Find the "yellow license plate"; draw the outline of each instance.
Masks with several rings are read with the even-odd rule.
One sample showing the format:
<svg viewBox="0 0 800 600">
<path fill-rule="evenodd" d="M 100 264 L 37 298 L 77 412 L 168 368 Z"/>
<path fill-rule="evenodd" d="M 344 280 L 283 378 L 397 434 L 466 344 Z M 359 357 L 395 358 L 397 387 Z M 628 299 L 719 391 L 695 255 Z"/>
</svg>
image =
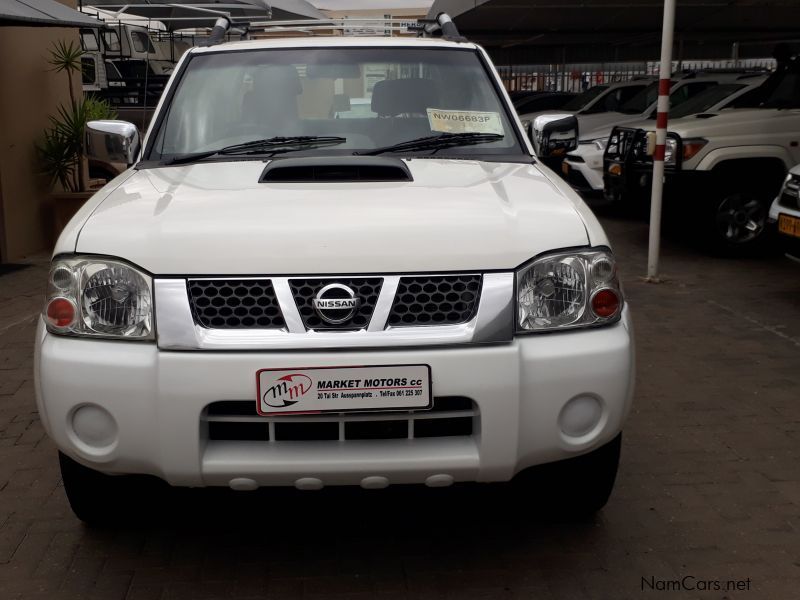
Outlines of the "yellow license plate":
<svg viewBox="0 0 800 600">
<path fill-rule="evenodd" d="M 778 226 L 779 232 L 788 235 L 796 237 L 800 237 L 800 219 L 786 214 L 779 214 Z"/>
<path fill-rule="evenodd" d="M 570 170 L 570 166 L 567 162 L 562 162 L 561 168 L 563 176 L 564 175 L 568 175 Z"/>
</svg>

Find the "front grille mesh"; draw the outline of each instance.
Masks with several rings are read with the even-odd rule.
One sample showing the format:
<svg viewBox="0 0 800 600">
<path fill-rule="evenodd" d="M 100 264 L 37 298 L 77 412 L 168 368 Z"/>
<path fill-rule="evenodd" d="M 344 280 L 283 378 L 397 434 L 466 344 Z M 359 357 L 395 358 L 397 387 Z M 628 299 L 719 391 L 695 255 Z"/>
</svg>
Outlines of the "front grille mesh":
<svg viewBox="0 0 800 600">
<path fill-rule="evenodd" d="M 459 396 L 435 397 L 431 409 L 421 410 L 363 413 L 336 413 L 323 415 L 261 416 L 256 412 L 256 400 L 240 401 L 219 401 L 208 405 L 201 418 L 207 427 L 207 439 L 214 441 L 253 441 L 270 442 L 301 441 L 332 441 L 406 439 L 463 436 L 470 436 L 477 429 L 476 420 L 480 417 L 477 405 L 469 398 Z"/>
<path fill-rule="evenodd" d="M 196 323 L 206 328 L 219 329 L 286 329 L 286 324 L 271 279 L 188 279 L 187 287 L 190 306 Z M 452 275 L 425 275 L 401 277 L 385 326 L 400 327 L 435 325 L 453 325 L 467 322 L 476 315 L 483 277 L 479 274 L 456 274 Z M 380 277 L 353 277 L 349 278 L 307 278 L 289 279 L 289 287 L 306 330 L 353 330 L 364 329 L 369 325 L 384 282 Z M 360 304 L 351 318 L 342 323 L 329 323 L 321 319 L 314 307 L 313 300 L 322 288 L 333 283 L 342 284 L 352 289 Z"/>
<path fill-rule="evenodd" d="M 362 329 L 368 325 L 378 299 L 383 280 L 379 278 L 364 278 L 340 279 L 291 279 L 289 283 L 298 309 L 306 329 Z M 313 305 L 313 300 L 319 290 L 331 283 L 338 283 L 350 287 L 360 300 L 360 304 L 358 308 L 350 319 L 340 324 L 330 324 L 323 321 L 318 315 Z"/>
<path fill-rule="evenodd" d="M 188 287 L 190 303 L 196 321 L 205 327 L 230 329 L 243 328 L 257 328 L 280 329 L 286 326 L 278 304 L 272 283 L 268 280 L 248 280 L 189 280 Z"/>
<path fill-rule="evenodd" d="M 437 325 L 448 325 L 462 323 L 470 320 L 474 314 L 480 291 L 481 275 L 470 275 L 401 277 L 388 321 L 391 326 Z"/>
</svg>

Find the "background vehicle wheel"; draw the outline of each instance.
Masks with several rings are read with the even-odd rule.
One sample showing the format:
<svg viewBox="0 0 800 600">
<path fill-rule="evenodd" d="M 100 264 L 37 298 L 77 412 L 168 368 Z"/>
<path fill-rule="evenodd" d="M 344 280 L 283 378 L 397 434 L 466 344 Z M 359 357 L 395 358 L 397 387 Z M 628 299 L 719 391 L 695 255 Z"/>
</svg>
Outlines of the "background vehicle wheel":
<svg viewBox="0 0 800 600">
<path fill-rule="evenodd" d="M 619 434 L 616 438 L 588 454 L 550 464 L 530 468 L 520 472 L 511 482 L 526 498 L 543 504 L 545 508 L 557 513 L 577 517 L 590 515 L 602 509 L 608 501 L 615 482 L 620 456 L 622 434 Z"/>
<path fill-rule="evenodd" d="M 110 476 L 85 467 L 59 451 L 59 462 L 65 491 L 72 510 L 80 520 L 90 525 L 101 525 L 119 521 L 130 515 L 131 497 L 135 492 L 130 476 Z"/>
<path fill-rule="evenodd" d="M 712 250 L 724 256 L 735 256 L 753 254 L 765 251 L 770 238 L 767 226 L 767 218 L 770 200 L 753 191 L 743 190 L 723 195 L 712 202 L 713 233 L 710 241 Z"/>
</svg>

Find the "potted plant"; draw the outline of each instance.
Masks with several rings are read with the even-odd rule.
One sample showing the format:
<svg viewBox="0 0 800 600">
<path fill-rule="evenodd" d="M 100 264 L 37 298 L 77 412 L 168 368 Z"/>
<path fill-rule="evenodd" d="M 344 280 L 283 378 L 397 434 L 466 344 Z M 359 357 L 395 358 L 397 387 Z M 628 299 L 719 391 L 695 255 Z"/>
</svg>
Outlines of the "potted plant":
<svg viewBox="0 0 800 600">
<path fill-rule="evenodd" d="M 85 156 L 85 126 L 90 120 L 116 118 L 115 112 L 107 102 L 90 96 L 76 98 L 73 77 L 81 75 L 83 50 L 75 43 L 59 41 L 51 48 L 49 62 L 54 72 L 66 72 L 69 84 L 69 105 L 59 105 L 57 114 L 50 117 L 50 126 L 44 131 L 42 140 L 37 146 L 41 169 L 47 178 L 53 209 L 54 238 L 58 235 L 69 220 L 94 192 L 88 178 Z"/>
</svg>

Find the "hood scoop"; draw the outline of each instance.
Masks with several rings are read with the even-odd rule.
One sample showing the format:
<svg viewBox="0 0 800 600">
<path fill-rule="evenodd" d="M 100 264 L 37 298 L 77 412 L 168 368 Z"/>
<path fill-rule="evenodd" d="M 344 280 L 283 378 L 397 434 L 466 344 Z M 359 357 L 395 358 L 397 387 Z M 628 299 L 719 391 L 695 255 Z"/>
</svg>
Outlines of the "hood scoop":
<svg viewBox="0 0 800 600">
<path fill-rule="evenodd" d="M 405 163 L 400 159 L 387 157 L 351 156 L 333 157 L 288 158 L 272 160 L 266 167 L 259 178 L 259 183 L 295 183 L 318 182 L 408 182 L 413 181 L 410 171 Z"/>
</svg>

